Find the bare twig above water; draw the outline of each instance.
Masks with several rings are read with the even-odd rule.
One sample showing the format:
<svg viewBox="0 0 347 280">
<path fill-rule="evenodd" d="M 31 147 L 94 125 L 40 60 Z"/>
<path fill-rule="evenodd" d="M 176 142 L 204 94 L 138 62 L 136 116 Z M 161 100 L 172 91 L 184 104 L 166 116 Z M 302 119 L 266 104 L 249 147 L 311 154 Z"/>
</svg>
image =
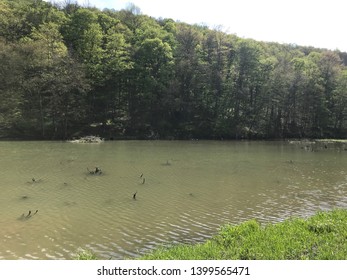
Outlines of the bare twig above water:
<svg viewBox="0 0 347 280">
<path fill-rule="evenodd" d="M 27 215 L 24 214 L 24 213 L 17 219 L 20 220 L 26 220 L 32 217 L 38 213 L 38 210 L 36 210 L 32 215 L 32 211 L 30 210 L 29 210 Z"/>
<path fill-rule="evenodd" d="M 162 165 L 165 166 L 171 166 L 171 163 L 168 159 L 165 164 L 164 162 Z"/>
</svg>

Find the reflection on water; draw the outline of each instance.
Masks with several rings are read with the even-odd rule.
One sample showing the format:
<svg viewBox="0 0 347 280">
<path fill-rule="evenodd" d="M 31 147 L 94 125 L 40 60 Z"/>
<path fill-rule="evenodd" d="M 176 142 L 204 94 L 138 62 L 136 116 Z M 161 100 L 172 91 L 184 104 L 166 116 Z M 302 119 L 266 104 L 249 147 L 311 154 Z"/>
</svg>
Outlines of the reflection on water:
<svg viewBox="0 0 347 280">
<path fill-rule="evenodd" d="M 326 149 L 313 152 L 282 142 L 149 141 L 115 141 L 98 144 L 77 144 L 58 142 L 0 142 L 1 169 L 0 192 L 0 259 L 71 259 L 80 247 L 93 250 L 99 257 L 118 259 L 136 257 L 161 244 L 201 242 L 215 234 L 220 226 L 226 223 L 235 224 L 254 217 L 263 223 L 280 221 L 294 215 L 304 217 L 312 214 L 316 211 L 347 206 L 347 151 L 335 149 Z M 90 174 L 97 167 L 101 169 L 103 173 Z M 136 199 L 132 198 L 136 191 Z"/>
</svg>

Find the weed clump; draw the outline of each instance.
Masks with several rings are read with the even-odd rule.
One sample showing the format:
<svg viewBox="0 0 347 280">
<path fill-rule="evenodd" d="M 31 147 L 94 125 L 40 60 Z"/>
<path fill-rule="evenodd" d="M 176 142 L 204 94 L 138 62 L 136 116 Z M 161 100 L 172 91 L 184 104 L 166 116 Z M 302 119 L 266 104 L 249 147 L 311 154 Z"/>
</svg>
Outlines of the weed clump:
<svg viewBox="0 0 347 280">
<path fill-rule="evenodd" d="M 160 248 L 142 257 L 142 259 L 197 259 L 213 259 L 266 260 L 324 260 L 326 259 L 343 260 L 347 259 L 347 210 L 337 209 L 326 212 L 319 212 L 315 215 L 307 219 L 297 218 L 292 218 L 282 222 L 275 224 L 262 225 L 255 220 L 247 221 L 238 225 L 226 225 L 222 227 L 217 235 L 204 243 L 192 245 L 178 245 Z"/>
</svg>

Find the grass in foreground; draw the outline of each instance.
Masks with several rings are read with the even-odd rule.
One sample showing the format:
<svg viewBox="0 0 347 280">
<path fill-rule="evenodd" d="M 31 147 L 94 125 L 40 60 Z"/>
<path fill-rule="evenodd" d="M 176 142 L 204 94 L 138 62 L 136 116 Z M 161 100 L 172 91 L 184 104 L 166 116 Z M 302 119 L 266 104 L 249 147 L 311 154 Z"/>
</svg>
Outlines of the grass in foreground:
<svg viewBox="0 0 347 280">
<path fill-rule="evenodd" d="M 219 234 L 202 244 L 188 245 L 175 245 L 169 248 L 160 248 L 140 258 L 150 260 L 204 260 L 211 259 L 215 260 L 224 259 L 253 260 L 257 259 L 268 260 L 338 260 L 347 260 L 347 210 L 340 209 L 327 212 L 319 212 L 308 219 L 292 218 L 283 222 L 275 224 L 269 224 L 263 227 L 255 220 L 248 221 L 236 226 L 226 225 L 220 230 Z"/>
<path fill-rule="evenodd" d="M 315 215 L 307 219 L 297 218 L 292 218 L 280 223 L 262 226 L 255 220 L 251 220 L 235 226 L 229 225 L 223 226 L 217 235 L 204 243 L 192 245 L 174 245 L 171 247 L 165 247 L 159 248 L 139 259 L 145 260 L 218 260 L 225 259 L 250 260 L 347 260 L 347 210 L 338 209 L 326 212 L 319 212 Z M 91 252 L 86 250 L 81 250 L 77 255 L 76 259 L 81 260 L 94 260 L 98 257 Z"/>
<path fill-rule="evenodd" d="M 96 260 L 98 259 L 96 255 L 92 251 L 80 248 L 78 251 L 78 252 L 75 257 L 76 260 Z"/>
</svg>

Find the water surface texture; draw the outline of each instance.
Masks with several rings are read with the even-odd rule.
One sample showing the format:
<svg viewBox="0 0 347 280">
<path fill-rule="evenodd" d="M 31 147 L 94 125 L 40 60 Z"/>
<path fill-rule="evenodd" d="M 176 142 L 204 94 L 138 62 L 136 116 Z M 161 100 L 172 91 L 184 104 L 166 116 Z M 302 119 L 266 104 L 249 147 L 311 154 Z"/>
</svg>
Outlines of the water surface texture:
<svg viewBox="0 0 347 280">
<path fill-rule="evenodd" d="M 264 224 L 278 222 L 292 216 L 308 217 L 318 210 L 347 207 L 347 151 L 334 147 L 312 150 L 285 142 L 171 141 L 115 141 L 98 144 L 81 144 L 61 142 L 0 142 L 0 239 L 0 259 L 71 259 L 79 248 L 91 249 L 101 258 L 123 259 L 137 257 L 160 245 L 201 242 L 214 235 L 224 223 L 236 224 L 254 218 Z M 102 174 L 89 174 L 96 166 L 102 170 Z M 33 211 L 30 218 L 20 217 L 28 214 L 29 210 Z M 135 201 L 132 197 L 137 192 Z"/>
</svg>

